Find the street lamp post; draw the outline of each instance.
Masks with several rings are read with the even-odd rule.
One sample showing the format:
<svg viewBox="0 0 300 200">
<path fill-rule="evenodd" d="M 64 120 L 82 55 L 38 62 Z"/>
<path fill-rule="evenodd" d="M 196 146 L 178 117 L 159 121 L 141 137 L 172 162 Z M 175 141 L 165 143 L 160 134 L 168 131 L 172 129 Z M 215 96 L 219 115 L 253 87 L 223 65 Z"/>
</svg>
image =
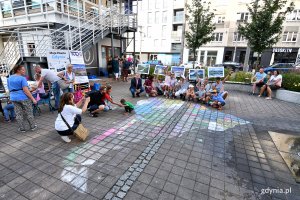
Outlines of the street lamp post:
<svg viewBox="0 0 300 200">
<path fill-rule="evenodd" d="M 142 30 L 142 26 L 138 26 L 140 30 L 139 31 L 140 35 L 139 42 L 140 43 L 139 54 L 140 59 L 141 61 L 141 57 L 142 45 L 142 41 L 143 35 L 145 38 L 145 34 Z"/>
<path fill-rule="evenodd" d="M 234 36 L 234 46 L 235 44 L 234 48 L 234 52 L 232 60 L 232 62 L 235 62 L 236 53 L 237 47 L 237 33 L 235 33 Z"/>
</svg>

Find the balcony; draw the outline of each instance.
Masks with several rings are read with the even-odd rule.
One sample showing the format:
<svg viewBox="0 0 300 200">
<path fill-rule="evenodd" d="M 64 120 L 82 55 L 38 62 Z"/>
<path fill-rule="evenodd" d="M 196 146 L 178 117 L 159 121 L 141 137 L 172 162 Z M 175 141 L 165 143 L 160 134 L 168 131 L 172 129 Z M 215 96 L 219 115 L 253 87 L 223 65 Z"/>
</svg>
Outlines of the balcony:
<svg viewBox="0 0 300 200">
<path fill-rule="evenodd" d="M 176 15 L 178 16 L 173 16 L 173 25 L 174 23 L 179 24 L 183 24 L 184 20 L 183 15 Z"/>
<path fill-rule="evenodd" d="M 182 33 L 178 31 L 172 31 L 171 36 L 171 43 L 181 43 L 182 41 Z"/>
<path fill-rule="evenodd" d="M 171 52 L 180 53 L 182 48 L 181 44 L 172 44 L 171 51 Z"/>
</svg>

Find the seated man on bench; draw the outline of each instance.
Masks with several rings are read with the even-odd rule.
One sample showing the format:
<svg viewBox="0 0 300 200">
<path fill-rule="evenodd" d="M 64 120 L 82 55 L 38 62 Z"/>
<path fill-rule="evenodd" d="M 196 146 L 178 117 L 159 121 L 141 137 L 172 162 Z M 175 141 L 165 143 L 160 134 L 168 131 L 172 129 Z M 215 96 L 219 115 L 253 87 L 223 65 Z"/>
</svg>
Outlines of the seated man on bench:
<svg viewBox="0 0 300 200">
<path fill-rule="evenodd" d="M 258 73 L 257 71 L 256 73 L 252 78 L 252 80 L 255 79 L 255 82 L 253 84 L 252 91 L 251 95 L 255 95 L 255 91 L 257 86 L 260 87 L 262 87 L 264 84 L 264 80 L 267 75 L 268 74 L 264 73 L 264 69 L 262 68 L 260 68 Z"/>
</svg>

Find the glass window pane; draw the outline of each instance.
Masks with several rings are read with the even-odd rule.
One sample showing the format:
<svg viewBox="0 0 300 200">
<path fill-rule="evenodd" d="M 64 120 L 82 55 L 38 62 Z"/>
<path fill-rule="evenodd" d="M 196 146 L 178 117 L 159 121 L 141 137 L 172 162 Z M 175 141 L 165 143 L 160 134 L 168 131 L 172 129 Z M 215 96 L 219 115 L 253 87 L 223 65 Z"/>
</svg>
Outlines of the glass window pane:
<svg viewBox="0 0 300 200">
<path fill-rule="evenodd" d="M 160 19 L 159 16 L 160 18 L 159 12 L 155 12 L 155 22 L 156 24 L 160 23 Z"/>
</svg>

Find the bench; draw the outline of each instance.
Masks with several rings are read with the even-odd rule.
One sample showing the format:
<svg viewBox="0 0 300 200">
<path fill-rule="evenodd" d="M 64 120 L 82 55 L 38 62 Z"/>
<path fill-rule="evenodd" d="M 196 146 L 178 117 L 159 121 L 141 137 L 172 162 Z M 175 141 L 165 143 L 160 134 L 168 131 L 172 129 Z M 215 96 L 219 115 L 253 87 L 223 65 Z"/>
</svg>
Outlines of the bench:
<svg viewBox="0 0 300 200">
<path fill-rule="evenodd" d="M 230 91 L 238 91 L 242 92 L 251 93 L 252 91 L 252 86 L 253 88 L 252 84 L 248 83 L 240 83 L 236 82 L 226 81 L 225 86 L 225 90 Z M 272 98 L 275 98 L 276 96 L 276 92 L 278 91 L 274 90 L 272 92 Z M 258 94 L 259 94 L 260 88 L 261 87 L 257 87 L 255 93 Z"/>
</svg>

